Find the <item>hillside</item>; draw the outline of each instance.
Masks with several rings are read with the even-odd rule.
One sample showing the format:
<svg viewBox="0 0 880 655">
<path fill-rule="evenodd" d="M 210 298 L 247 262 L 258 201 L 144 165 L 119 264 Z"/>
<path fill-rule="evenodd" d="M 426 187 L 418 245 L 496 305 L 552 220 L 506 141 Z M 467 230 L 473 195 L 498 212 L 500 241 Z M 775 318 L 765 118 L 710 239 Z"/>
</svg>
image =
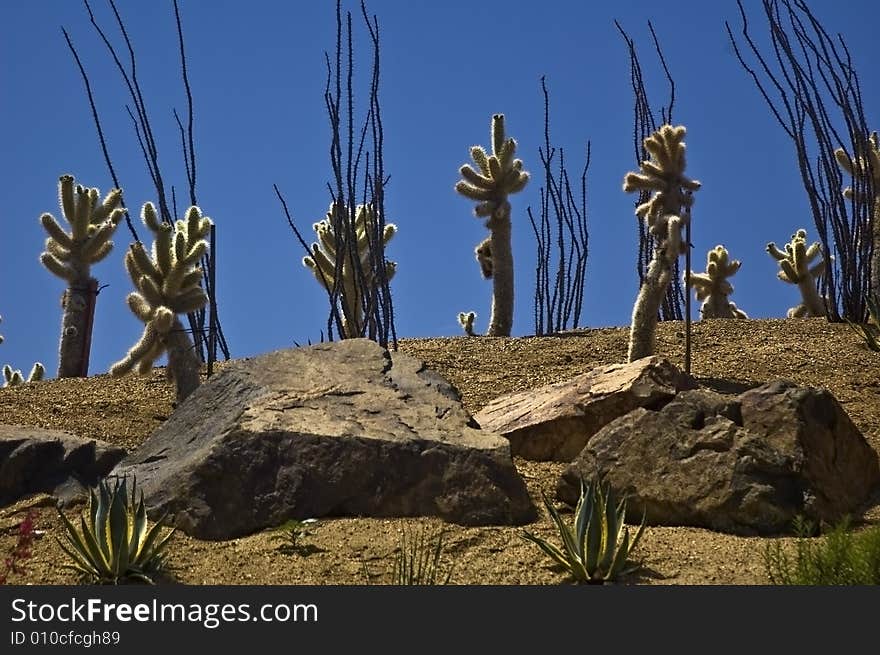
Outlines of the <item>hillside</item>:
<svg viewBox="0 0 880 655">
<path fill-rule="evenodd" d="M 387 579 L 402 529 L 424 525 L 445 531 L 445 561 L 454 560 L 453 584 L 557 584 L 566 580 L 533 545 L 520 538 L 520 528 L 504 527 L 465 528 L 430 519 L 387 520 L 352 518 L 323 519 L 305 541 L 309 548 L 301 554 L 286 553 L 267 531 L 228 542 L 202 542 L 180 534 L 175 536 L 168 556 L 176 579 L 184 584 L 363 584 L 365 563 L 376 581 Z M 848 326 L 819 319 L 791 320 L 709 321 L 694 323 L 693 373 L 702 383 L 720 391 L 737 391 L 777 378 L 789 378 L 800 384 L 826 387 L 836 396 L 873 448 L 880 451 L 880 354 L 870 352 Z M 460 390 L 465 406 L 472 413 L 501 393 L 526 389 L 569 377 L 603 364 L 625 361 L 628 330 L 621 328 L 577 330 L 559 336 L 536 338 L 442 338 L 401 340 L 400 350 L 418 357 L 447 378 Z M 147 378 L 111 379 L 104 374 L 85 379 L 54 380 L 0 390 L 0 422 L 64 429 L 80 436 L 98 438 L 132 450 L 172 413 L 173 390 L 160 369 Z M 644 584 L 765 584 L 763 553 L 769 539 L 736 537 L 693 528 L 649 527 L 635 555 L 645 563 L 641 573 L 626 581 Z M 36 543 L 26 576 L 12 580 L 39 584 L 75 582 L 73 574 L 56 566 L 65 560 L 52 535 L 60 535 L 58 518 L 49 498 L 36 497 L 0 510 L 0 551 L 6 553 L 14 544 L 14 532 L 26 506 L 37 506 L 37 528 L 46 532 Z M 552 493 L 563 464 L 515 461 L 539 507 L 541 490 Z M 683 323 L 671 322 L 659 327 L 657 351 L 681 366 L 683 358 Z M 865 510 L 867 523 L 880 523 L 880 491 Z M 555 539 L 554 531 L 542 508 L 542 519 L 529 530 Z"/>
</svg>

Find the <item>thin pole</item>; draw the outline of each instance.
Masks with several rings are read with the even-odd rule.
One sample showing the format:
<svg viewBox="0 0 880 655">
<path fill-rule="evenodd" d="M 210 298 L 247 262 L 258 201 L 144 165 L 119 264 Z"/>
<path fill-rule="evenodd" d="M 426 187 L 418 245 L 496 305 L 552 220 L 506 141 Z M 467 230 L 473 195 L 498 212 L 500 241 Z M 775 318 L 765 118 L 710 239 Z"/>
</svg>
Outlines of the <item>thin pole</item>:
<svg viewBox="0 0 880 655">
<path fill-rule="evenodd" d="M 690 283 L 691 261 L 691 231 L 690 210 L 688 210 L 688 220 L 685 227 L 686 250 L 685 255 L 686 260 L 685 283 L 685 352 L 684 359 L 685 373 L 691 375 L 691 306 Z"/>
</svg>

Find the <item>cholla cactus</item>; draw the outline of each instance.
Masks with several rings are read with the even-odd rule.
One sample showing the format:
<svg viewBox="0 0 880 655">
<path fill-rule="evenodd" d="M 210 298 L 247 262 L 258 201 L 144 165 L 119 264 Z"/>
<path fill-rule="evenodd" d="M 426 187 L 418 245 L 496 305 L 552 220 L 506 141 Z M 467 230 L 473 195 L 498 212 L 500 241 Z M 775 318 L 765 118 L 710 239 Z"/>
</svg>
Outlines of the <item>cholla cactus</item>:
<svg viewBox="0 0 880 655">
<path fill-rule="evenodd" d="M 748 318 L 747 314 L 736 307 L 735 303 L 729 301 L 728 297 L 733 291 L 733 287 L 727 279 L 735 274 L 739 269 L 742 263 L 738 260 L 730 260 L 728 251 L 721 244 L 708 252 L 706 273 L 690 273 L 690 284 L 694 288 L 696 299 L 703 302 L 700 309 L 701 319 L 721 318 L 726 319 L 744 319 Z"/>
<path fill-rule="evenodd" d="M 365 288 L 369 295 L 376 289 L 376 281 L 372 263 L 370 236 L 376 225 L 375 209 L 370 205 L 360 205 L 356 207 L 354 228 L 358 261 L 353 262 L 342 234 L 337 234 L 335 226 L 344 225 L 348 220 L 348 209 L 342 203 L 332 203 L 325 219 L 313 225 L 319 241 L 311 246 L 312 255 L 303 258 L 303 264 L 313 272 L 317 281 L 329 292 L 338 291 L 343 316 L 342 320 L 343 338 L 357 338 L 364 334 L 364 305 L 361 296 Z M 396 225 L 386 224 L 383 231 L 381 252 L 397 231 Z M 396 271 L 396 262 L 385 260 L 385 280 L 390 282 Z M 337 280 L 337 263 L 342 271 Z M 358 283 L 360 278 L 364 281 L 363 288 Z"/>
<path fill-rule="evenodd" d="M 460 325 L 464 330 L 467 336 L 477 336 L 474 330 L 474 323 L 476 316 L 476 312 L 470 311 L 472 312 L 463 312 L 458 314 L 458 320 Z"/>
<path fill-rule="evenodd" d="M 781 280 L 798 286 L 802 295 L 803 303 L 788 310 L 787 317 L 792 318 L 825 316 L 825 298 L 820 296 L 816 287 L 816 280 L 824 272 L 826 264 L 822 253 L 821 246 L 817 241 L 808 247 L 806 243 L 806 230 L 800 229 L 792 236 L 792 240 L 784 246 L 784 253 L 772 242 L 767 244 L 766 251 L 779 262 L 780 270 L 777 275 Z"/>
<path fill-rule="evenodd" d="M 623 188 L 625 192 L 652 191 L 650 199 L 637 207 L 636 214 L 645 221 L 655 240 L 655 250 L 633 309 L 628 357 L 630 362 L 654 354 L 656 325 L 660 306 L 672 277 L 674 263 L 687 246 L 683 241 L 683 228 L 690 219 L 690 210 L 693 200 L 692 193 L 700 188 L 700 183 L 685 176 L 685 126 L 665 125 L 644 140 L 644 145 L 652 159 L 642 162 L 640 171 L 626 173 Z"/>
<path fill-rule="evenodd" d="M 144 223 L 155 235 L 150 257 L 140 241 L 131 245 L 125 257 L 126 269 L 137 291 L 129 294 L 127 300 L 129 308 L 146 325 L 142 337 L 128 352 L 125 358 L 113 365 L 110 370 L 111 376 L 121 376 L 136 368 L 138 373 L 147 374 L 151 371 L 154 361 L 166 351 L 168 356 L 168 375 L 175 380 L 177 401 L 182 401 L 199 386 L 200 363 L 194 352 L 194 347 L 177 315 L 195 311 L 205 306 L 209 298 L 199 284 L 204 273 L 197 263 L 207 250 L 206 236 L 212 224 L 209 218 L 203 217 L 199 208 L 195 206 L 189 208 L 185 220 L 179 220 L 174 224 L 160 222 L 153 205 L 147 202 L 143 207 L 141 216 Z"/>
<path fill-rule="evenodd" d="M 113 188 L 101 202 L 98 189 L 74 185 L 74 176 L 64 175 L 59 178 L 60 204 L 64 217 L 70 226 L 70 232 L 65 231 L 50 213 L 41 214 L 40 221 L 49 236 L 39 260 L 49 271 L 67 282 L 68 286 L 62 298 L 63 316 L 59 352 L 58 377 L 78 377 L 87 375 L 92 322 L 97 286 L 97 282 L 90 276 L 90 267 L 108 255 L 113 245 L 110 239 L 125 211 L 120 205 L 122 191 Z"/>
<path fill-rule="evenodd" d="M 870 187 L 873 193 L 873 198 L 864 198 L 867 202 L 872 203 L 871 234 L 872 243 L 871 274 L 871 295 L 880 297 L 880 139 L 877 132 L 872 132 L 868 140 L 866 153 L 859 155 L 854 159 L 849 156 L 843 148 L 835 149 L 835 156 L 839 165 L 854 178 L 862 181 L 862 188 Z M 852 187 L 846 187 L 843 192 L 844 197 L 849 199 L 853 198 L 856 192 Z"/>
<path fill-rule="evenodd" d="M 20 370 L 13 369 L 8 365 L 4 365 L 2 371 L 4 380 L 3 387 L 17 386 L 26 382 L 32 382 L 41 381 L 44 377 L 45 369 L 41 362 L 36 362 L 32 368 L 27 378 L 24 377 Z"/>
<path fill-rule="evenodd" d="M 478 217 L 486 218 L 486 226 L 490 231 L 490 237 L 477 246 L 476 253 L 484 277 L 493 279 L 493 299 L 488 336 L 509 336 L 512 328 L 514 300 L 514 276 L 511 240 L 511 208 L 507 199 L 508 195 L 522 190 L 528 182 L 529 174 L 522 170 L 522 161 L 514 158 L 516 143 L 514 139 L 505 137 L 503 114 L 494 114 L 491 126 L 492 154 L 488 155 L 481 146 L 473 146 L 469 152 L 479 171 L 466 164 L 459 169 L 462 179 L 455 186 L 456 191 L 467 198 L 478 202 L 473 213 Z"/>
</svg>

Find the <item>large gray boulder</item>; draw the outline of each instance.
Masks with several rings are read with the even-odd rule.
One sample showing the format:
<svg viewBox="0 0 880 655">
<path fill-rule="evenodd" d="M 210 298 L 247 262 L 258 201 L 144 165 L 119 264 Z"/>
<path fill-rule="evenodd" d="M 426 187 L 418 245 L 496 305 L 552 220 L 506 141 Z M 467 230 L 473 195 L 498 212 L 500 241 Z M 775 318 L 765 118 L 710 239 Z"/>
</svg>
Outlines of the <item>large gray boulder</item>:
<svg viewBox="0 0 880 655">
<path fill-rule="evenodd" d="M 563 474 L 557 489 L 559 499 L 573 504 L 578 498 L 581 478 L 591 480 L 600 475 L 616 492 L 629 494 L 628 519 L 640 521 L 644 511 L 648 524 L 697 526 L 742 535 L 785 533 L 791 529 L 794 516 L 801 515 L 815 521 L 838 522 L 845 514 L 857 511 L 880 481 L 879 458 L 830 392 L 824 389 L 798 386 L 791 381 L 777 380 L 733 397 L 704 390 L 685 391 L 658 411 L 637 409 L 600 430 Z"/>
<path fill-rule="evenodd" d="M 8 505 L 29 495 L 42 492 L 56 495 L 62 500 L 72 500 L 86 488 L 96 485 L 99 479 L 107 474 L 125 456 L 125 450 L 95 439 L 85 439 L 62 431 L 15 425 L 0 425 L 0 506 Z"/>
<path fill-rule="evenodd" d="M 286 520 L 332 515 L 381 516 L 434 515 L 462 525 L 521 524 L 534 520 L 536 512 L 523 481 L 513 465 L 509 445 L 499 434 L 478 430 L 452 386 L 418 360 L 400 353 L 390 353 L 367 339 L 352 339 L 301 348 L 284 350 L 228 364 L 183 402 L 162 426 L 116 468 L 114 475 L 136 475 L 152 518 L 168 512 L 173 522 L 189 535 L 206 539 L 228 539 L 278 524 Z"/>
<path fill-rule="evenodd" d="M 570 462 L 578 455 L 592 436 L 611 421 L 639 407 L 657 408 L 672 399 L 679 390 L 695 388 L 696 382 L 662 357 L 650 356 L 631 363 L 601 366 L 573 378 L 530 390 L 503 395 L 490 402 L 473 417 L 483 429 L 502 434 L 510 441 L 512 453 L 526 459 L 544 461 L 549 460 Z"/>
</svg>

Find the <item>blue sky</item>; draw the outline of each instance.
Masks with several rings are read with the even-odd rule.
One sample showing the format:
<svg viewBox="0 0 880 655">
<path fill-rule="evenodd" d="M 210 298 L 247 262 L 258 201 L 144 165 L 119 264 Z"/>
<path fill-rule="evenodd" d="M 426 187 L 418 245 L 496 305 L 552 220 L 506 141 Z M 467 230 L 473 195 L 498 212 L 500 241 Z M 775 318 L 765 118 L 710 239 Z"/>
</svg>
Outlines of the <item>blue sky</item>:
<svg viewBox="0 0 880 655">
<path fill-rule="evenodd" d="M 535 244 L 525 207 L 537 210 L 542 177 L 537 147 L 543 142 L 543 103 L 539 79 L 545 74 L 551 95 L 551 136 L 564 150 L 575 174 L 587 139 L 593 142 L 588 184 L 589 257 L 581 326 L 628 326 L 636 290 L 637 235 L 632 196 L 622 192 L 623 174 L 634 168 L 628 51 L 612 20 L 618 19 L 637 43 L 652 105 L 665 103 L 668 89 L 651 44 L 647 21 L 652 20 L 676 83 L 675 122 L 688 126 L 688 174 L 702 182 L 693 211 L 694 269 L 703 271 L 706 251 L 721 242 L 742 263 L 732 299 L 753 318 L 780 317 L 800 300 L 797 289 L 776 279 L 777 264 L 763 251 L 767 241 L 785 242 L 798 227 L 817 237 L 789 142 L 735 58 L 722 25 L 725 18 L 739 29 L 736 2 L 619 0 L 615 2 L 456 0 L 442 2 L 371 0 L 367 9 L 378 16 L 382 37 L 381 99 L 385 132 L 385 162 L 392 179 L 386 195 L 387 216 L 399 229 L 386 254 L 399 265 L 392 286 L 399 337 L 460 335 L 457 312 L 476 310 L 478 331 L 486 330 L 492 282 L 482 279 L 472 249 L 488 234 L 469 202 L 452 190 L 471 144 L 489 145 L 490 114 L 502 112 L 532 182 L 511 200 L 516 281 L 515 336 L 533 334 Z M 300 261 L 303 254 L 285 220 L 271 184 L 278 183 L 299 226 L 308 234 L 328 208 L 330 130 L 323 101 L 324 51 L 335 48 L 335 1 L 180 0 L 194 101 L 199 201 L 218 227 L 218 309 L 232 357 L 244 357 L 317 339 L 327 320 L 326 295 Z M 81 79 L 59 29 L 66 26 L 90 75 L 112 155 L 133 218 L 154 193 L 124 107 L 128 99 L 122 82 L 79 1 L 36 0 L 5 3 L 0 40 L 0 175 L 9 191 L 0 211 L 3 257 L 0 261 L 0 361 L 27 371 L 36 359 L 55 375 L 64 284 L 38 263 L 46 236 L 37 218 L 47 210 L 58 217 L 57 178 L 65 172 L 104 193 L 113 185 L 103 161 Z M 138 74 L 156 135 L 163 176 L 183 194 L 186 184 L 172 107 L 185 111 L 171 1 L 118 2 L 138 55 Z M 123 224 L 116 232 L 114 251 L 91 271 L 103 286 L 95 316 L 90 373 L 103 373 L 140 338 L 142 326 L 123 302 L 132 288 L 122 263 L 131 236 Z M 862 81 L 868 122 L 880 126 L 880 89 L 874 82 L 880 3 L 864 0 L 814 0 L 809 4 L 829 32 L 845 34 Z M 364 114 L 370 47 L 356 1 L 342 4 L 354 16 L 359 121 Z M 745 0 L 753 33 L 765 43 L 767 28 L 758 0 Z M 109 8 L 103 0 L 93 0 L 98 20 L 120 45 Z"/>
</svg>

